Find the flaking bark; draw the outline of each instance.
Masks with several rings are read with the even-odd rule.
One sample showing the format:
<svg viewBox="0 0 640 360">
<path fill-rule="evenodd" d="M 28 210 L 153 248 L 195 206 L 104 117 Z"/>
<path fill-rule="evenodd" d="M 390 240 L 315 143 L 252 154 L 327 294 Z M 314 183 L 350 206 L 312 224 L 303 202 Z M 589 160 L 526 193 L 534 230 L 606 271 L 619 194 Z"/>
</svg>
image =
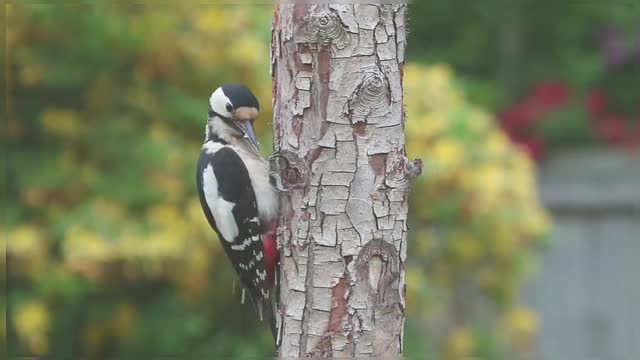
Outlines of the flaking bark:
<svg viewBox="0 0 640 360">
<path fill-rule="evenodd" d="M 278 353 L 280 357 L 333 356 L 396 356 L 402 352 L 405 299 L 405 274 L 408 192 L 411 178 L 420 172 L 420 162 L 409 162 L 405 155 L 402 73 L 406 41 L 405 20 L 407 6 L 403 4 L 334 5 L 284 4 L 277 7 L 273 25 L 272 54 L 272 74 L 273 78 L 275 171 L 289 191 L 281 195 L 282 214 L 279 235 L 281 271 L 279 308 L 280 337 Z"/>
</svg>

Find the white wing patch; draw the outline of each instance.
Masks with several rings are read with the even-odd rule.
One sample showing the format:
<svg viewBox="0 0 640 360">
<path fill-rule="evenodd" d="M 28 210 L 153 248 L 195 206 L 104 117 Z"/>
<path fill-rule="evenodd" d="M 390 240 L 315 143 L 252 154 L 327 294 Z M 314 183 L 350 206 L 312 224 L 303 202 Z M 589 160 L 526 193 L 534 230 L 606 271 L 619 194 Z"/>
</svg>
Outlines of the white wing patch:
<svg viewBox="0 0 640 360">
<path fill-rule="evenodd" d="M 239 230 L 235 221 L 232 211 L 236 204 L 227 201 L 220 197 L 218 191 L 218 184 L 212 166 L 208 165 L 204 170 L 202 175 L 203 181 L 203 190 L 207 205 L 209 208 L 215 221 L 216 226 L 220 232 L 225 241 L 232 243 L 239 234 Z"/>
</svg>

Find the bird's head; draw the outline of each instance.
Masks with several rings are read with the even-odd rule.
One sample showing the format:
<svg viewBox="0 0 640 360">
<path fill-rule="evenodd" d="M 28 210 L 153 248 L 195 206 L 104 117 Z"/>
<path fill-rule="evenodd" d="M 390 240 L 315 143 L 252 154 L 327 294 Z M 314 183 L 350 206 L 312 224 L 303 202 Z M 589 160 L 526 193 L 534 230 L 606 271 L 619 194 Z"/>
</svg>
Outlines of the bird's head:
<svg viewBox="0 0 640 360">
<path fill-rule="evenodd" d="M 225 84 L 215 90 L 210 97 L 209 104 L 208 116 L 207 137 L 216 136 L 224 141 L 231 142 L 238 140 L 246 139 L 255 150 L 258 151 L 259 145 L 253 127 L 253 123 L 258 116 L 259 108 L 259 103 L 256 97 L 245 85 L 239 84 Z"/>
</svg>

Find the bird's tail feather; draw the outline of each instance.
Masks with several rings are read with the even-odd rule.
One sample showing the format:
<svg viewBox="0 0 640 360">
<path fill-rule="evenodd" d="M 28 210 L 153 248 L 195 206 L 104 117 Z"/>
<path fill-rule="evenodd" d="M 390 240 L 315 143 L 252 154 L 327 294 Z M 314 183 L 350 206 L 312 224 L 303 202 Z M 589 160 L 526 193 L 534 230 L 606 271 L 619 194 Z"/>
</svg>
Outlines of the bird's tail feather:
<svg viewBox="0 0 640 360">
<path fill-rule="evenodd" d="M 278 340 L 278 330 L 276 324 L 276 319 L 274 313 L 273 305 L 269 298 L 266 298 L 262 296 L 258 296 L 253 298 L 257 313 L 260 321 L 266 321 L 270 329 L 273 339 L 275 345 Z"/>
</svg>

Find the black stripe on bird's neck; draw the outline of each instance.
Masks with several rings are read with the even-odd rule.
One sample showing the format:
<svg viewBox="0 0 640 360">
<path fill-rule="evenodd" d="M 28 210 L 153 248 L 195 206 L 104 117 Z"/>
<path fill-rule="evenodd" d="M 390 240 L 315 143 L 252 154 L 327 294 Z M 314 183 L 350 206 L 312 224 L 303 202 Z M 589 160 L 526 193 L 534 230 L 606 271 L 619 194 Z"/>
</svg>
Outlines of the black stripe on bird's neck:
<svg viewBox="0 0 640 360">
<path fill-rule="evenodd" d="M 224 116 L 218 113 L 212 109 L 210 107 L 208 114 L 209 114 L 209 118 L 216 117 L 217 117 L 223 120 L 226 124 L 230 126 L 234 126 L 234 121 L 232 118 Z"/>
<path fill-rule="evenodd" d="M 207 132 L 205 142 L 206 142 L 210 141 L 219 143 L 223 145 L 227 145 L 230 143 L 229 142 L 223 139 L 213 132 L 210 126 L 207 126 Z"/>
<path fill-rule="evenodd" d="M 236 121 L 230 117 L 224 116 L 218 113 L 210 107 L 208 112 L 209 116 L 209 118 L 216 117 L 221 119 L 225 124 L 234 129 L 240 133 L 244 135 L 245 131 L 246 130 L 242 129 Z M 225 140 L 220 140 L 223 141 Z"/>
<path fill-rule="evenodd" d="M 213 118 L 215 117 L 219 118 L 226 124 L 232 127 L 237 127 L 233 119 L 229 117 L 224 116 L 220 114 L 215 111 L 210 107 L 208 111 L 209 118 Z M 228 142 L 220 137 L 216 134 L 212 132 L 211 126 L 208 126 L 207 129 L 206 141 L 211 141 L 220 143 L 224 145 L 230 144 Z"/>
</svg>

